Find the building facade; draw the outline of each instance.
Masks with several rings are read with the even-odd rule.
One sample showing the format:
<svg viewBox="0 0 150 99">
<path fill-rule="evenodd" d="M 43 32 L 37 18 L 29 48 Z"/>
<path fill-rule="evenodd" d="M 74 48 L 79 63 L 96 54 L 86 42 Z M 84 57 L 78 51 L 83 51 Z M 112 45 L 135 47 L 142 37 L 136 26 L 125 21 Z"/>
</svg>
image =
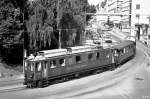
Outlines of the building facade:
<svg viewBox="0 0 150 99">
<path fill-rule="evenodd" d="M 107 3 L 107 9 L 108 13 L 115 14 L 122 14 L 122 16 L 116 16 L 112 17 L 112 21 L 115 23 L 118 23 L 122 25 L 121 28 L 125 30 L 125 29 L 129 29 L 131 25 L 131 16 L 128 14 L 131 14 L 131 4 L 132 0 L 108 0 Z"/>
<path fill-rule="evenodd" d="M 113 13 L 111 14 L 116 13 L 120 13 L 121 12 L 121 8 L 122 4 L 121 6 L 122 0 L 107 0 L 107 7 L 108 13 Z"/>
<path fill-rule="evenodd" d="M 150 1 L 148 0 L 107 0 L 107 12 L 111 14 L 122 14 L 121 19 L 119 17 L 113 18 L 115 17 L 112 17 L 112 21 L 116 22 L 115 21 L 116 19 L 121 23 L 123 31 L 124 29 L 129 30 L 127 31 L 132 33 L 131 34 L 131 35 L 135 35 L 135 31 L 136 29 L 135 25 L 140 24 L 138 25 L 142 24 L 146 25 L 145 24 L 149 25 L 150 23 L 150 6 L 149 8 Z M 141 32 L 143 29 L 142 27 Z M 130 30 L 131 28 L 131 31 Z"/>
<path fill-rule="evenodd" d="M 150 1 L 148 0 L 132 0 L 132 10 L 131 25 L 132 29 L 131 30 L 131 35 L 135 36 L 140 40 L 144 42 L 147 42 L 148 45 L 150 45 L 150 30 L 149 32 L 150 28 L 150 6 L 149 8 Z"/>
<path fill-rule="evenodd" d="M 132 5 L 131 4 L 132 0 L 123 0 L 121 4 L 122 5 L 121 10 L 121 14 L 123 14 L 121 21 L 122 25 L 122 28 L 125 29 L 129 29 L 131 25 L 131 14 L 130 16 L 131 12 L 131 9 Z"/>
</svg>

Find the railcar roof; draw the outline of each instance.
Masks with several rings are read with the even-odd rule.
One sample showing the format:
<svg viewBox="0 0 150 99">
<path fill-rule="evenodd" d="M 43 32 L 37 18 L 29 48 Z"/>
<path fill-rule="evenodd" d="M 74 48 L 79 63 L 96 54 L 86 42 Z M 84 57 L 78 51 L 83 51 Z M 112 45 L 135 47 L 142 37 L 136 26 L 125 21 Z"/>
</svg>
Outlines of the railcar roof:
<svg viewBox="0 0 150 99">
<path fill-rule="evenodd" d="M 87 45 L 89 46 L 81 46 L 71 47 L 69 48 L 73 51 L 68 52 L 70 51 L 67 51 L 67 49 L 59 49 L 49 50 L 39 51 L 38 54 L 40 54 L 35 57 L 31 57 L 33 58 L 28 57 L 28 60 L 33 61 L 38 61 L 52 58 L 56 58 L 64 55 L 68 55 L 80 53 L 84 52 L 88 52 L 92 51 L 97 50 L 96 46 L 91 46 Z"/>
<path fill-rule="evenodd" d="M 131 44 L 133 44 L 133 41 L 127 40 L 125 41 L 124 41 L 117 45 L 113 46 L 113 48 L 121 50 L 119 49 L 121 49 Z"/>
</svg>

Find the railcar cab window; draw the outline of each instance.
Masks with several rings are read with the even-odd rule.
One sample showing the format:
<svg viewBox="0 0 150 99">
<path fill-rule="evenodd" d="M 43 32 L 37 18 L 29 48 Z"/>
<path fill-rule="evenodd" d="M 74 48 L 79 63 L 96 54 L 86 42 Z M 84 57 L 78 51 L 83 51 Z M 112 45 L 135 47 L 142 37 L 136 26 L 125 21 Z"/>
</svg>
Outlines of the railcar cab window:
<svg viewBox="0 0 150 99">
<path fill-rule="evenodd" d="M 80 63 L 81 61 L 81 57 L 80 56 L 76 56 L 76 63 Z"/>
<path fill-rule="evenodd" d="M 66 64 L 65 63 L 65 59 L 60 59 L 59 62 L 61 66 L 65 66 Z"/>
<path fill-rule="evenodd" d="M 26 60 L 24 63 L 24 69 L 27 70 L 28 62 Z"/>
<path fill-rule="evenodd" d="M 51 60 L 50 63 L 50 68 L 56 68 L 56 60 Z"/>
<path fill-rule="evenodd" d="M 37 71 L 41 71 L 42 67 L 42 65 L 40 61 L 37 65 Z"/>
<path fill-rule="evenodd" d="M 36 63 L 31 63 L 30 70 L 33 71 L 34 71 L 34 64 Z"/>
<path fill-rule="evenodd" d="M 42 62 L 43 68 L 46 69 L 46 62 L 44 62 L 46 61 Z"/>
</svg>

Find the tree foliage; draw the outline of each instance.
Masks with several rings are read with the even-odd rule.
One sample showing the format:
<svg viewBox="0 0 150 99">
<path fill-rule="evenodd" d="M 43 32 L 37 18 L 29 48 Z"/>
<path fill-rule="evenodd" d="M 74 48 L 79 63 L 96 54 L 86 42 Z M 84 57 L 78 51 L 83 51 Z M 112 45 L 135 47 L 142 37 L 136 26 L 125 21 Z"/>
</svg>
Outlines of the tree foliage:
<svg viewBox="0 0 150 99">
<path fill-rule="evenodd" d="M 8 43 L 8 42 L 13 44 L 14 43 L 21 43 L 20 39 L 21 41 L 20 35 L 23 31 L 23 25 L 20 19 L 21 17 L 20 10 L 14 7 L 13 3 L 9 0 L 1 0 L 0 3 L 0 13 L 1 11 L 0 16 L 0 32 L 1 40 L 3 41 L 0 41 L 4 43 L 2 44 Z"/>
<path fill-rule="evenodd" d="M 90 12 L 91 13 L 95 13 L 96 11 L 95 6 L 91 6 L 89 5 L 87 0 L 60 0 L 60 2 L 58 3 L 60 3 L 58 7 L 59 7 L 59 16 L 58 14 L 60 21 L 59 21 L 58 19 L 58 23 L 60 22 L 59 27 L 61 30 L 62 28 L 62 35 L 61 33 L 63 43 L 62 46 L 64 45 L 67 46 L 71 46 L 80 45 L 82 42 L 84 30 L 87 23 L 91 18 L 91 16 L 90 15 L 86 15 L 86 13 Z"/>
<path fill-rule="evenodd" d="M 96 12 L 95 7 L 89 5 L 87 0 L 37 0 L 33 1 L 25 0 L 1 0 L 0 3 L 0 33 L 0 39 L 4 42 L 10 42 L 15 43 L 13 42 L 23 43 L 24 40 L 24 48 L 28 50 L 35 51 L 41 50 L 45 49 L 58 48 L 59 44 L 58 45 L 59 35 L 59 29 L 62 29 L 61 40 L 64 47 L 77 45 L 81 43 L 81 41 L 86 23 L 92 18 L 89 15 L 85 16 L 86 11 L 87 12 Z"/>
<path fill-rule="evenodd" d="M 3 53 L 1 55 L 3 60 L 8 61 L 6 62 L 16 63 L 20 63 L 22 62 L 23 54 L 23 38 L 24 28 L 23 19 L 22 13 L 20 7 L 16 6 L 12 1 L 16 1 L 14 0 L 0 0 L 0 49 Z"/>
<path fill-rule="evenodd" d="M 30 4 L 29 19 L 26 23 L 28 24 L 26 24 L 29 37 L 29 46 L 32 51 L 36 51 L 41 50 L 44 48 L 50 48 L 51 44 L 52 39 L 55 43 L 56 41 L 56 48 L 58 45 L 58 41 L 55 36 L 54 33 L 54 27 L 55 29 L 54 23 L 56 23 L 55 21 L 55 17 L 56 1 L 54 0 L 38 0 L 36 1 L 30 2 Z"/>
</svg>

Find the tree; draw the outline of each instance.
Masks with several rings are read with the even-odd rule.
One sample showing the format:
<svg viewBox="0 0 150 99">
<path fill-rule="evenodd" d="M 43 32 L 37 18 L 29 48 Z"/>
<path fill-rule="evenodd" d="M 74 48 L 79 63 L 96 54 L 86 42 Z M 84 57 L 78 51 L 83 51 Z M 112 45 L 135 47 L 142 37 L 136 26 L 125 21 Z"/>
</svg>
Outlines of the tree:
<svg viewBox="0 0 150 99">
<path fill-rule="evenodd" d="M 35 1 L 30 2 L 29 11 L 28 9 L 29 16 L 29 20 L 26 22 L 27 30 L 29 37 L 29 47 L 32 52 L 47 49 L 58 48 L 59 44 L 59 30 L 61 30 L 61 36 L 63 47 L 72 46 L 80 44 L 81 38 L 83 32 L 85 27 L 86 22 L 87 21 L 92 17 L 88 17 L 87 20 L 85 20 L 85 15 L 86 9 L 93 9 L 94 7 L 86 7 L 89 6 L 87 0 L 37 0 Z M 71 41 L 71 39 L 74 39 L 74 41 Z"/>
<path fill-rule="evenodd" d="M 29 45 L 30 49 L 32 52 L 41 50 L 45 49 L 49 49 L 51 47 L 51 43 L 52 39 L 56 44 L 56 48 L 58 45 L 58 41 L 55 36 L 54 34 L 54 30 L 55 26 L 54 23 L 56 23 L 55 21 L 55 17 L 57 16 L 53 15 L 57 12 L 55 12 L 56 4 L 55 6 L 56 2 L 55 0 L 36 0 L 38 1 L 34 1 L 30 3 L 30 5 L 29 20 L 27 22 L 26 27 L 27 25 L 27 29 L 29 36 Z"/>
<path fill-rule="evenodd" d="M 12 2 L 12 0 L 1 0 L 0 3 L 0 31 L 1 45 L 2 47 L 1 48 L 3 51 L 2 55 L 3 59 L 5 57 L 8 61 L 15 62 L 15 59 L 17 59 L 17 62 L 22 62 L 23 45 L 23 36 L 20 35 L 24 32 L 22 20 L 22 16 L 19 8 L 15 6 Z M 20 53 L 14 53 L 15 50 L 19 52 Z"/>
<path fill-rule="evenodd" d="M 60 29 L 63 29 L 62 36 L 61 34 L 63 41 L 66 41 L 63 43 L 66 43 L 71 42 L 68 44 L 72 44 L 70 45 L 65 44 L 67 46 L 71 46 L 80 45 L 82 43 L 83 35 L 84 30 L 86 25 L 91 18 L 91 15 L 86 15 L 86 13 L 95 13 L 96 11 L 95 5 L 94 7 L 93 5 L 91 6 L 89 5 L 87 0 L 62 0 L 58 3 L 61 3 L 58 5 L 62 7 L 59 7 L 59 18 L 57 18 L 61 20 L 57 22 L 60 23 L 59 26 Z M 64 30 L 64 29 L 68 29 L 69 30 Z M 65 38 L 67 37 L 68 39 Z M 70 37 L 71 35 L 72 37 Z M 68 38 L 72 38 L 70 39 Z M 72 39 L 73 37 L 74 39 Z M 73 42 L 75 43 L 72 43 Z"/>
</svg>

